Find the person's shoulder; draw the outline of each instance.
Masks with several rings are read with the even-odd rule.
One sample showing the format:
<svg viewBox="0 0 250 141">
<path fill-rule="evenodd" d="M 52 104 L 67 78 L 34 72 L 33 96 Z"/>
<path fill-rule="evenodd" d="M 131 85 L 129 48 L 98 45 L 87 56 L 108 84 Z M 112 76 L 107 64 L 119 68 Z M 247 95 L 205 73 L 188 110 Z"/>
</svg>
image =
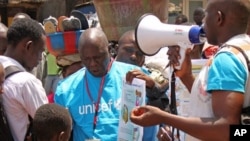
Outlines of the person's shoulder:
<svg viewBox="0 0 250 141">
<path fill-rule="evenodd" d="M 35 76 L 29 72 L 25 71 L 21 71 L 11 75 L 11 76 L 7 77 L 9 78 L 5 80 L 7 86 L 8 84 L 11 88 L 13 86 L 16 87 L 24 88 L 27 87 L 42 87 L 42 84 L 40 80 Z"/>
<path fill-rule="evenodd" d="M 5 56 L 1 55 L 0 56 L 0 61 L 2 64 L 4 68 L 6 68 L 10 66 L 14 66 L 19 68 L 20 70 L 25 71 L 26 71 L 24 67 L 16 60 L 10 57 Z"/>
<path fill-rule="evenodd" d="M 4 68 L 5 68 L 12 63 L 10 58 L 2 55 L 0 55 L 0 61 L 2 64 Z"/>
<path fill-rule="evenodd" d="M 226 45 L 241 46 L 248 45 L 248 47 L 250 43 L 250 39 L 249 35 L 245 34 L 240 34 L 236 35 L 232 37 L 225 43 Z"/>
<path fill-rule="evenodd" d="M 23 80 L 24 82 L 27 81 L 40 81 L 35 75 L 30 72 L 24 71 L 20 71 L 22 72 L 19 72 L 13 75 L 13 78 L 17 78 L 19 80 Z"/>
<path fill-rule="evenodd" d="M 56 103 L 64 103 L 69 100 L 70 95 L 71 97 L 72 91 L 76 92 L 80 91 L 78 90 L 81 86 L 82 87 L 83 83 L 82 85 L 84 79 L 83 79 L 86 69 L 87 68 L 83 68 L 65 78 L 59 81 L 57 86 L 55 94 L 55 98 L 54 98 Z M 63 100 L 64 102 L 62 102 Z"/>
</svg>

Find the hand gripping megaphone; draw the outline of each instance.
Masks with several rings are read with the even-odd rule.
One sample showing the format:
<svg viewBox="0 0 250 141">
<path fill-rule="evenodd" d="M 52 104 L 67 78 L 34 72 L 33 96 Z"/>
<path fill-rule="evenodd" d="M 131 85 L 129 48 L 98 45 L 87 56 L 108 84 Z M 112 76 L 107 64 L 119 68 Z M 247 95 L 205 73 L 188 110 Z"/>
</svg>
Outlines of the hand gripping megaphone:
<svg viewBox="0 0 250 141">
<path fill-rule="evenodd" d="M 145 14 L 139 19 L 135 29 L 135 39 L 138 45 L 140 50 L 146 55 L 151 56 L 157 53 L 162 47 L 166 47 L 175 45 L 179 45 L 180 47 L 180 51 L 181 59 L 179 60 L 180 64 L 183 62 L 186 49 L 191 47 L 196 44 L 200 44 L 205 42 L 206 41 L 205 34 L 203 28 L 198 26 L 199 25 L 178 25 L 161 23 L 161 21 L 155 16 L 151 14 Z M 180 69 L 181 65 L 177 67 L 174 68 L 179 69 Z"/>
</svg>

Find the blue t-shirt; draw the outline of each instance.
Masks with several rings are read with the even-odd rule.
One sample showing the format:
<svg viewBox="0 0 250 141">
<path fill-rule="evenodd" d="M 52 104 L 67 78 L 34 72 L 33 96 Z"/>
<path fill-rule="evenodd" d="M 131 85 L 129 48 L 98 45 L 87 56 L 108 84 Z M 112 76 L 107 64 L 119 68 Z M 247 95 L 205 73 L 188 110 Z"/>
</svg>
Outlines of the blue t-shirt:
<svg viewBox="0 0 250 141">
<path fill-rule="evenodd" d="M 238 59 L 236 55 L 232 53 L 227 51 L 223 51 L 223 52 L 218 53 L 213 60 L 213 62 L 210 67 L 209 70 L 210 68 L 208 75 L 207 90 L 208 92 L 214 90 L 222 90 L 235 91 L 245 93 L 245 88 L 247 77 L 247 73 L 245 68 L 242 62 Z"/>
<path fill-rule="evenodd" d="M 93 132 L 93 122 L 95 110 L 95 107 L 93 103 L 87 93 L 85 80 L 84 78 L 87 74 L 88 85 L 91 95 L 95 101 L 97 101 L 99 89 L 102 77 L 96 77 L 92 75 L 84 68 L 81 69 L 60 82 L 59 83 L 55 95 L 55 102 L 67 108 L 69 111 L 73 119 L 73 141 L 83 141 L 86 139 L 91 139 L 92 137 L 96 139 L 100 139 L 103 141 L 117 141 L 117 136 L 119 120 L 122 89 L 122 81 L 125 77 L 127 72 L 135 68 L 140 69 L 140 68 L 136 66 L 114 61 L 110 70 L 105 77 L 102 95 L 99 106 L 98 116 L 96 128 Z"/>
</svg>

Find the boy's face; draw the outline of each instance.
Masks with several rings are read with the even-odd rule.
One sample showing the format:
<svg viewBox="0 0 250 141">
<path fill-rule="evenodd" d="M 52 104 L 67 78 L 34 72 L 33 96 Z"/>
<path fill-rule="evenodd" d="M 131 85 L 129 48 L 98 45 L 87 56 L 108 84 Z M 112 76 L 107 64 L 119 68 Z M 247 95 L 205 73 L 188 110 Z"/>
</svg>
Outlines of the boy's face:
<svg viewBox="0 0 250 141">
<path fill-rule="evenodd" d="M 3 92 L 3 85 L 5 77 L 5 73 L 4 69 L 2 65 L 0 65 L 0 94 L 4 93 Z"/>
</svg>

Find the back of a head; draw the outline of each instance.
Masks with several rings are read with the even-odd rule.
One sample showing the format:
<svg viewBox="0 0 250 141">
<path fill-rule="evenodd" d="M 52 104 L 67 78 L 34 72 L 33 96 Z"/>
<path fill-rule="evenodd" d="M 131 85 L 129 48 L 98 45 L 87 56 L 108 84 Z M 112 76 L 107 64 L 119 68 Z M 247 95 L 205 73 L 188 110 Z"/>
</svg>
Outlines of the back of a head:
<svg viewBox="0 0 250 141">
<path fill-rule="evenodd" d="M 33 131 L 35 139 L 37 139 L 37 141 L 48 141 L 55 137 L 61 135 L 63 131 L 65 133 L 64 135 L 66 136 L 60 137 L 65 139 L 63 140 L 68 140 L 69 138 L 72 126 L 72 122 L 71 117 L 67 109 L 58 105 L 54 103 L 49 103 L 51 104 L 45 104 L 38 108 L 35 114 L 33 121 Z"/>
<path fill-rule="evenodd" d="M 45 35 L 45 32 L 40 24 L 36 21 L 32 19 L 20 19 L 11 24 L 11 25 L 8 30 L 7 33 L 8 44 L 12 46 L 13 47 L 15 47 L 19 42 L 25 38 L 28 38 L 33 41 L 39 41 L 37 40 L 41 39 L 42 35 Z"/>
<path fill-rule="evenodd" d="M 31 19 L 31 18 L 28 14 L 20 12 L 16 14 L 15 14 L 13 18 L 13 22 L 14 22 L 19 19 Z"/>
</svg>

